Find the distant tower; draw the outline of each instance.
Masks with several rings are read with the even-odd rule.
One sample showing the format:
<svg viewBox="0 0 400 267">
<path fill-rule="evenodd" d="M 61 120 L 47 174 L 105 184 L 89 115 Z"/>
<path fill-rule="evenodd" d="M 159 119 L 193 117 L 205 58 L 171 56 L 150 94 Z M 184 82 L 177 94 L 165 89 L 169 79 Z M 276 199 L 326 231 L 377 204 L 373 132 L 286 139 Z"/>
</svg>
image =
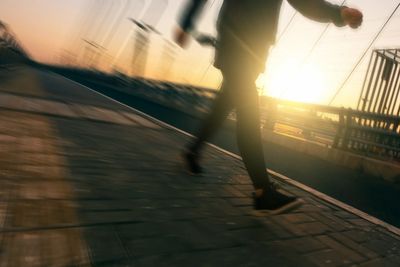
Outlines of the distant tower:
<svg viewBox="0 0 400 267">
<path fill-rule="evenodd" d="M 373 51 L 365 78 L 363 86 L 358 103 L 358 109 L 362 111 L 377 113 L 385 115 L 389 115 L 400 116 L 400 103 L 399 99 L 400 87 L 400 49 L 378 49 Z"/>
<path fill-rule="evenodd" d="M 133 52 L 131 66 L 131 76 L 136 76 L 143 77 L 145 76 L 149 45 L 150 33 L 152 32 L 151 28 L 147 25 L 135 20 L 131 18 L 129 20 L 134 23 L 137 27 L 133 42 L 134 44 L 133 48 Z"/>
<path fill-rule="evenodd" d="M 162 57 L 160 61 L 160 79 L 163 80 L 167 80 L 170 78 L 173 68 L 173 64 L 174 64 L 177 52 L 176 51 L 176 45 L 167 40 L 165 40 L 164 46 L 163 48 Z"/>
</svg>

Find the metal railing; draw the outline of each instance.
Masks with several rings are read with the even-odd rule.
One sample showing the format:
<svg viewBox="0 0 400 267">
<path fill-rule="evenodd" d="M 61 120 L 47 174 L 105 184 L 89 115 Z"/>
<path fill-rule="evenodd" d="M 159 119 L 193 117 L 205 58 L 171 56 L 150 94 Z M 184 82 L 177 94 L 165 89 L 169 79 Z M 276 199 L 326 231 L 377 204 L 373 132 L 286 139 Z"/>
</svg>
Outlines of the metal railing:
<svg viewBox="0 0 400 267">
<path fill-rule="evenodd" d="M 387 160 L 392 160 L 396 162 L 400 160 L 400 117 L 328 106 L 295 102 L 275 99 L 267 97 L 261 97 L 261 116 L 262 128 L 265 132 L 269 130 L 277 133 L 332 148 L 348 151 L 369 157 Z M 86 79 L 112 85 L 111 87 L 124 93 L 136 96 L 194 115 L 203 116 L 209 109 L 217 91 L 210 89 L 145 79 L 133 79 L 123 75 L 108 75 L 87 71 L 82 75 Z"/>
<path fill-rule="evenodd" d="M 360 111 L 349 109 L 326 106 L 311 104 L 307 104 L 268 98 L 264 98 L 262 112 L 262 118 L 264 127 L 279 133 L 288 135 L 317 143 L 330 147 L 353 152 L 367 156 L 384 159 L 400 160 L 400 117 Z"/>
<path fill-rule="evenodd" d="M 327 106 L 294 102 L 263 97 L 261 103 L 261 114 L 262 126 L 264 130 L 272 130 L 277 133 L 330 147 L 348 151 L 375 158 L 398 161 L 400 160 L 400 117 L 360 111 L 349 109 Z M 208 111 L 212 100 L 215 96 L 215 91 L 208 90 L 191 86 L 179 85 L 163 82 L 140 80 L 136 80 L 133 87 L 136 95 L 144 96 L 150 100 L 181 109 L 183 112 L 194 111 L 203 113 Z"/>
<path fill-rule="evenodd" d="M 312 104 L 308 104 L 262 97 L 261 106 L 261 114 L 262 126 L 264 130 L 271 130 L 277 133 L 319 144 L 325 146 L 353 152 L 370 157 L 388 160 L 400 161 L 400 117 L 328 106 Z M 131 84 L 132 92 L 153 101 L 180 109 L 184 112 L 192 111 L 203 113 L 208 111 L 216 92 L 208 89 L 157 81 L 141 80 L 136 80 Z"/>
<path fill-rule="evenodd" d="M 371 57 L 365 77 L 364 82 L 358 103 L 357 109 L 362 111 L 373 112 L 383 114 L 400 116 L 400 104 L 397 100 L 400 92 L 400 49 L 376 49 L 372 52 Z"/>
</svg>

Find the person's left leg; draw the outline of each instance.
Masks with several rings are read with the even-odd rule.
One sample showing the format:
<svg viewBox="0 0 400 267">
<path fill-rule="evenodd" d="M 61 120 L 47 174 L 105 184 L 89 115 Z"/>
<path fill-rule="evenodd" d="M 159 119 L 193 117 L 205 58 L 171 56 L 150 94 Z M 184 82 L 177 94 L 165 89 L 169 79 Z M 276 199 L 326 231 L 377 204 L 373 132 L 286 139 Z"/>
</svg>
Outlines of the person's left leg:
<svg viewBox="0 0 400 267">
<path fill-rule="evenodd" d="M 220 91 L 217 94 L 216 98 L 213 103 L 210 112 L 207 116 L 203 122 L 194 142 L 189 146 L 190 151 L 194 153 L 200 153 L 206 141 L 208 141 L 217 131 L 221 126 L 226 119 L 229 114 L 233 109 L 233 105 L 231 93 L 225 80 L 224 81 Z"/>
</svg>

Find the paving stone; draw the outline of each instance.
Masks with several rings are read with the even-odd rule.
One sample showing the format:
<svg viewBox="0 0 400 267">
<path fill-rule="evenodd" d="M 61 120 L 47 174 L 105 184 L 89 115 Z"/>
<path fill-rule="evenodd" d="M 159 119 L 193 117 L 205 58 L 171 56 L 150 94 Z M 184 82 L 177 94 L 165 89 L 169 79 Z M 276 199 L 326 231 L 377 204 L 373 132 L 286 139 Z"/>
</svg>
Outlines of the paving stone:
<svg viewBox="0 0 400 267">
<path fill-rule="evenodd" d="M 352 240 L 358 243 L 361 243 L 367 241 L 369 238 L 369 232 L 365 231 L 361 229 L 354 229 L 352 230 L 351 230 L 343 232 L 343 234 L 347 236 Z"/>
<path fill-rule="evenodd" d="M 118 124 L 135 125 L 136 125 L 136 123 L 132 121 L 125 118 L 125 117 L 114 111 L 98 107 L 76 104 L 71 105 L 71 107 L 74 111 L 84 118 L 85 118 L 97 121 L 101 121 Z"/>
<path fill-rule="evenodd" d="M 0 135 L 0 144 L 4 145 L 4 148 L 9 147 L 10 147 L 10 144 L 15 144 L 18 139 L 17 137 L 9 135 L 1 134 Z"/>
<path fill-rule="evenodd" d="M 242 185 L 253 186 L 252 182 L 251 181 L 247 175 L 244 174 L 243 175 L 244 171 L 246 171 L 242 168 L 241 168 L 241 172 L 242 174 L 238 174 L 236 173 L 232 175 L 232 179 L 234 184 L 237 184 L 235 183 Z M 243 167 L 241 163 L 240 165 L 241 167 Z"/>
<path fill-rule="evenodd" d="M 389 255 L 393 253 L 399 253 L 398 248 L 394 243 L 387 240 L 379 239 L 370 239 L 363 244 L 364 246 L 380 255 Z"/>
<path fill-rule="evenodd" d="M 89 211 L 82 213 L 80 217 L 81 222 L 85 224 L 99 224 L 132 223 L 141 222 L 147 219 L 146 212 L 142 212 L 138 213 L 138 211 L 120 211 L 99 211 L 95 212 Z"/>
<path fill-rule="evenodd" d="M 30 153 L 21 153 L 19 156 L 19 164 L 24 165 L 33 166 L 37 165 L 46 166 L 66 166 L 66 162 L 64 161 L 60 155 L 54 154 L 31 153 Z"/>
<path fill-rule="evenodd" d="M 319 221 L 323 223 L 333 229 L 337 231 L 342 231 L 351 229 L 354 227 L 349 223 L 347 222 L 343 219 L 338 218 L 326 212 L 320 212 L 316 213 L 312 212 L 309 215 Z"/>
<path fill-rule="evenodd" d="M 314 222 L 307 222 L 299 224 L 289 222 L 286 218 L 277 216 L 272 217 L 272 218 L 276 223 L 280 225 L 286 229 L 291 233 L 296 236 L 314 235 L 327 233 L 332 231 L 332 229 L 326 225 L 316 221 Z"/>
<path fill-rule="evenodd" d="M 367 258 L 372 259 L 379 257 L 380 256 L 376 253 L 365 247 L 361 244 L 355 242 L 341 233 L 333 233 L 329 235 L 329 236 L 333 238 L 339 242 L 347 247 L 348 247 L 357 252 L 363 256 Z"/>
<path fill-rule="evenodd" d="M 223 192 L 221 196 L 223 197 L 228 196 L 226 197 L 243 198 L 248 198 L 248 195 L 247 195 L 238 189 L 234 186 L 229 185 L 225 185 L 224 187 L 223 185 Z"/>
<path fill-rule="evenodd" d="M 195 206 L 206 210 L 210 210 L 211 213 L 217 216 L 221 214 L 224 214 L 224 216 L 238 216 L 243 215 L 243 211 L 242 211 L 235 206 L 234 206 L 230 203 L 232 199 L 211 198 L 212 199 L 205 200 L 201 200 L 198 202 L 193 202 L 197 205 Z"/>
<path fill-rule="evenodd" d="M 80 212 L 93 211 L 91 212 L 102 211 L 128 211 L 132 210 L 135 206 L 134 204 L 135 200 L 117 200 L 113 199 L 105 200 L 100 200 L 96 199 L 98 200 L 92 200 L 80 201 L 79 204 L 79 208 Z"/>
<path fill-rule="evenodd" d="M 215 233 L 219 233 L 225 231 L 254 228 L 260 228 L 264 225 L 261 221 L 251 217 L 247 216 L 227 216 L 216 216 L 198 219 L 191 222 L 197 225 L 207 232 Z"/>
<path fill-rule="evenodd" d="M 18 199 L 24 199 L 28 200 L 37 199 L 72 199 L 72 191 L 70 187 L 65 187 L 65 181 L 56 181 L 40 180 L 38 181 L 20 181 L 15 197 Z"/>
<path fill-rule="evenodd" d="M 50 147 L 53 142 L 51 140 L 47 140 L 42 138 L 37 137 L 23 136 L 25 137 L 18 138 L 19 143 L 18 144 L 18 151 L 21 152 L 42 153 L 51 152 L 48 150 L 52 149 Z"/>
<path fill-rule="evenodd" d="M 174 235 L 180 237 L 187 245 L 190 250 L 200 250 L 215 249 L 227 247 L 231 247 L 238 246 L 242 244 L 238 237 L 240 233 L 233 231 L 212 231 L 206 226 L 198 223 L 194 223 L 191 221 L 177 221 L 173 222 L 168 222 L 162 225 L 167 235 Z M 249 236 L 246 238 L 250 238 Z"/>
<path fill-rule="evenodd" d="M 302 228 L 299 228 L 297 224 L 295 224 L 288 222 L 285 218 L 278 216 L 274 216 L 270 218 L 278 225 L 279 225 L 291 233 L 292 235 L 297 236 L 302 236 L 306 235 L 306 234 Z"/>
<path fill-rule="evenodd" d="M 304 213 L 293 213 L 289 214 L 285 214 L 277 216 L 280 217 L 281 217 L 288 221 L 288 222 L 293 223 L 299 223 L 314 222 L 315 220 L 315 219 L 308 215 Z"/>
<path fill-rule="evenodd" d="M 250 185 L 234 185 L 234 189 L 235 188 L 242 192 L 245 192 L 246 197 L 247 196 L 247 192 L 253 192 L 254 190 L 254 186 L 249 184 Z"/>
<path fill-rule="evenodd" d="M 364 261 L 368 258 L 362 256 L 357 252 L 338 242 L 328 236 L 324 235 L 320 236 L 317 236 L 316 238 L 337 253 L 336 257 L 340 258 L 343 264 L 355 263 L 359 263 Z M 340 255 L 340 257 L 337 256 Z"/>
<path fill-rule="evenodd" d="M 30 232 L 21 232 L 5 234 L 3 246 L 3 252 L 0 258 L 0 267 L 39 266 L 87 266 L 90 262 L 86 246 L 81 235 L 80 229 L 61 229 L 59 230 L 49 230 Z"/>
<path fill-rule="evenodd" d="M 370 222 L 367 221 L 363 219 L 348 219 L 347 221 L 354 225 L 365 228 L 372 228 L 376 226 Z"/>
<path fill-rule="evenodd" d="M 24 200 L 12 201 L 8 202 L 8 218 L 6 222 L 5 228 L 11 230 L 15 230 L 29 228 L 36 228 L 57 227 L 67 225 L 78 225 L 78 219 L 76 213 L 76 204 L 71 201 L 39 200 L 29 199 L 28 201 Z"/>
<path fill-rule="evenodd" d="M 344 257 L 336 252 L 335 250 L 331 249 L 327 249 L 311 253 L 306 256 L 308 260 L 312 262 L 318 266 L 322 267 L 329 266 L 327 267 L 334 266 L 350 266 L 354 263 L 353 262 L 345 257 Z"/>
<path fill-rule="evenodd" d="M 340 211 L 336 211 L 335 210 L 334 215 L 343 219 L 356 219 L 359 217 L 349 212 L 342 210 L 338 210 Z"/>
<path fill-rule="evenodd" d="M 162 225 L 162 223 L 158 222 L 154 222 L 148 221 L 150 222 L 141 222 L 135 223 L 119 224 L 115 225 L 116 232 L 117 232 L 123 242 L 124 243 L 133 240 L 154 237 L 161 236 L 164 232 Z"/>
<path fill-rule="evenodd" d="M 204 162 L 208 167 L 207 173 L 200 177 L 186 175 L 179 157 L 180 148 L 188 141 L 187 137 L 160 126 L 137 113 L 125 111 L 116 104 L 106 104 L 107 100 L 97 96 L 95 103 L 108 108 L 82 104 L 81 99 L 67 98 L 74 112 L 79 110 L 81 115 L 63 113 L 66 105 L 53 101 L 24 99 L 30 103 L 26 110 L 40 110 L 41 114 L 0 110 L 0 226 L 7 212 L 6 225 L 0 229 L 0 267 L 17 266 L 139 266 L 348 266 L 364 264 L 400 264 L 399 253 L 400 241 L 385 230 L 361 219 L 304 191 L 283 183 L 283 190 L 302 197 L 305 203 L 301 208 L 285 215 L 273 215 L 253 210 L 251 195 L 253 188 L 242 163 L 210 147 L 205 149 Z M 22 103 L 20 98 L 13 98 L 11 104 Z M 53 117 L 43 114 L 54 111 Z"/>
<path fill-rule="evenodd" d="M 214 250 L 192 252 L 188 253 L 179 253 L 171 255 L 164 255 L 142 258 L 136 261 L 137 266 L 246 266 L 250 267 L 261 266 L 300 266 L 315 266 L 308 260 L 298 255 L 294 255 L 281 247 L 253 246 L 255 247 L 237 247 Z"/>
<path fill-rule="evenodd" d="M 56 179 L 60 177 L 64 177 L 68 170 L 64 167 L 56 166 L 48 166 L 28 165 L 20 165 L 19 169 L 22 172 L 26 175 L 27 175 L 31 176 L 36 178 L 34 179 Z"/>
<path fill-rule="evenodd" d="M 158 125 L 143 117 L 133 113 L 126 112 L 122 112 L 120 113 L 134 122 L 139 124 L 139 125 L 153 129 L 160 129 L 162 128 Z"/>
<path fill-rule="evenodd" d="M 334 231 L 330 227 L 320 222 L 309 222 L 307 223 L 297 224 L 295 227 L 297 226 L 299 229 L 308 235 L 317 235 L 326 233 Z"/>
<path fill-rule="evenodd" d="M 381 233 L 385 236 L 388 236 L 389 239 L 394 239 L 398 241 L 400 241 L 400 235 L 398 235 L 395 233 L 388 230 L 388 229 L 378 225 L 372 230 L 374 230 Z"/>
<path fill-rule="evenodd" d="M 229 231 L 229 233 L 232 237 L 233 238 L 239 242 L 240 243 L 234 244 L 237 245 L 251 245 L 265 243 L 272 240 L 277 240 L 280 238 L 271 231 L 267 231 L 269 230 L 267 228 L 259 227 L 252 227 L 254 228 L 250 228 L 234 229 Z"/>
<path fill-rule="evenodd" d="M 399 265 L 400 264 L 396 263 L 384 258 L 378 258 L 380 259 L 376 259 L 368 261 L 359 265 L 361 267 L 375 267 L 379 266 L 388 267 L 398 267 Z"/>
<path fill-rule="evenodd" d="M 154 255 L 163 254 L 168 254 L 184 252 L 190 250 L 187 245 L 184 239 L 181 238 L 174 235 L 169 235 L 165 236 L 162 236 L 142 239 L 138 239 L 126 241 L 124 245 L 129 252 L 130 255 L 134 258 Z"/>
<path fill-rule="evenodd" d="M 302 254 L 311 252 L 318 251 L 328 248 L 326 244 L 323 243 L 319 240 L 314 237 L 310 236 L 305 236 L 307 237 L 301 237 L 292 239 L 288 239 L 283 241 L 276 241 L 285 244 L 289 246 L 296 251 L 302 253 Z"/>
<path fill-rule="evenodd" d="M 1 94 L 0 101 L 0 105 L 2 108 L 13 109 L 28 111 L 33 111 L 40 110 L 40 105 L 36 102 L 33 99 L 14 95 L 8 94 Z"/>
<path fill-rule="evenodd" d="M 13 95 L 9 95 L 1 94 L 1 98 L 0 105 L 1 107 L 6 108 L 25 111 L 56 115 L 60 116 L 71 117 L 75 117 L 77 116 L 66 104 L 59 102 L 52 101 L 40 99 L 36 99 L 25 97 Z"/>
<path fill-rule="evenodd" d="M 50 113 L 53 115 L 67 117 L 74 118 L 78 117 L 78 114 L 77 114 L 66 104 L 58 102 L 52 101 L 41 100 L 37 100 L 41 105 L 41 112 L 46 113 Z"/>
<path fill-rule="evenodd" d="M 88 249 L 89 250 L 92 264 L 96 266 L 102 263 L 112 262 L 115 261 L 128 260 L 128 256 L 118 236 L 113 227 L 107 226 L 99 226 L 97 227 L 88 227 L 83 229 L 83 234 L 87 243 Z"/>
<path fill-rule="evenodd" d="M 268 219 L 267 219 L 263 221 L 263 222 L 268 231 L 271 232 L 277 236 L 278 238 L 283 239 L 294 238 L 295 236 L 295 235 L 286 229 L 284 228 L 279 224 Z"/>
<path fill-rule="evenodd" d="M 320 207 L 318 207 L 314 205 L 310 204 L 306 202 L 304 204 L 295 211 L 294 212 L 306 213 L 317 212 L 321 212 L 324 210 Z"/>
<path fill-rule="evenodd" d="M 239 206 L 253 206 L 253 199 L 251 198 L 230 198 L 226 200 L 232 205 L 236 207 Z"/>
<path fill-rule="evenodd" d="M 5 226 L 5 224 L 7 213 L 8 203 L 4 202 L 0 202 L 0 232 L 2 228 L 3 230 Z"/>
<path fill-rule="evenodd" d="M 387 256 L 386 259 L 392 263 L 397 264 L 398 267 L 400 264 L 400 253 L 395 253 L 395 254 Z"/>
<path fill-rule="evenodd" d="M 156 220 L 164 221 L 167 220 L 192 220 L 210 217 L 211 216 L 220 216 L 211 210 L 206 208 L 197 207 L 195 208 L 187 208 L 163 210 L 158 210 L 154 212 L 153 213 L 154 217 L 152 217 Z M 164 217 L 159 215 L 164 214 Z"/>
</svg>

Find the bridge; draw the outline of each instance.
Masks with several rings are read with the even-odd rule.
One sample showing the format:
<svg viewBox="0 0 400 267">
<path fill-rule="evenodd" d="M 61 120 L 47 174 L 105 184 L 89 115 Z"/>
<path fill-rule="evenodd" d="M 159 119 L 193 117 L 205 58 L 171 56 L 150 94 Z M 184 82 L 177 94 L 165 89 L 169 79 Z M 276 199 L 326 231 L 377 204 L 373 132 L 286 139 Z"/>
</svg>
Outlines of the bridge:
<svg viewBox="0 0 400 267">
<path fill-rule="evenodd" d="M 91 70 L 50 66 L 31 62 L 19 44 L 11 42 L 4 51 L 18 51 L 15 57 L 7 58 L 0 69 L 0 181 L 0 266 L 222 266 L 227 265 L 246 266 L 396 266 L 400 264 L 400 241 L 398 195 L 398 117 L 346 109 L 266 99 L 263 111 L 263 132 L 269 173 L 284 192 L 301 197 L 306 203 L 299 209 L 283 215 L 272 215 L 253 210 L 251 195 L 253 188 L 238 156 L 233 129 L 234 114 L 205 151 L 206 174 L 198 178 L 184 172 L 179 155 L 181 146 L 188 141 L 214 96 L 214 91 L 190 86 L 103 73 Z"/>
</svg>

